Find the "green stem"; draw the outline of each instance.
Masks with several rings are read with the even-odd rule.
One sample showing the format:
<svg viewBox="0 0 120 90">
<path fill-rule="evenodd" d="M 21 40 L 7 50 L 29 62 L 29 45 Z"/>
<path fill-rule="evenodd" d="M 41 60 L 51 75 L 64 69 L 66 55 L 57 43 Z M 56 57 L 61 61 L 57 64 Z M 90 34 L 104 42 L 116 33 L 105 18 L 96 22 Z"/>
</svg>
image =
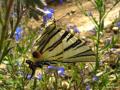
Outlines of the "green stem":
<svg viewBox="0 0 120 90">
<path fill-rule="evenodd" d="M 97 28 L 97 36 L 96 36 L 97 37 L 97 43 L 96 43 L 96 67 L 95 67 L 95 74 L 99 68 L 99 60 L 101 59 L 99 58 L 99 44 L 100 44 L 100 33 L 103 32 L 103 29 L 104 29 L 104 19 L 102 19 L 105 14 L 105 4 L 104 4 L 104 1 L 101 1 L 102 4 L 101 7 L 98 8 L 97 9 L 99 13 L 99 21 L 98 22 L 99 22 L 98 28 Z M 97 4 L 96 4 L 97 5 Z M 97 7 L 98 7 L 98 6 Z"/>
<path fill-rule="evenodd" d="M 96 74 L 96 72 L 99 67 L 99 44 L 100 34 L 98 30 L 97 34 L 97 38 L 96 51 L 96 63 L 95 72 Z"/>
<path fill-rule="evenodd" d="M 0 52 L 1 52 L 4 40 L 5 40 L 7 30 L 9 18 L 11 9 L 12 9 L 13 4 L 14 0 L 9 0 L 8 3 L 8 5 L 6 9 L 7 11 L 6 12 L 5 19 L 5 23 L 3 24 L 1 37 L 0 38 Z"/>
<path fill-rule="evenodd" d="M 54 86 L 55 90 L 58 90 L 58 79 L 57 81 L 58 75 L 56 70 L 55 75 L 55 88 Z"/>
<path fill-rule="evenodd" d="M 37 78 L 34 78 L 33 89 L 31 90 L 35 90 L 37 85 Z"/>
</svg>

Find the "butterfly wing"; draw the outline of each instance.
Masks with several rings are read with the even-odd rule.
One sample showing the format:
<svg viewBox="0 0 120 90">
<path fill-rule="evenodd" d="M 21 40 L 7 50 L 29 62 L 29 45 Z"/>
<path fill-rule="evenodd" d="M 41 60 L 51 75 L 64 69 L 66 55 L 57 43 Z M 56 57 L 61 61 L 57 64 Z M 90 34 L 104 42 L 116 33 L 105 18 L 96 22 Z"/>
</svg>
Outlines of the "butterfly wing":
<svg viewBox="0 0 120 90">
<path fill-rule="evenodd" d="M 64 30 L 61 28 L 56 28 L 58 27 L 54 24 L 49 26 L 45 29 L 45 30 L 41 36 L 39 41 L 39 45 L 38 49 L 40 53 L 42 53 L 43 60 L 53 61 L 68 62 L 91 62 L 95 61 L 95 55 L 93 51 L 87 46 L 86 47 L 86 43 L 85 41 L 78 38 L 73 34 L 68 31 Z"/>
</svg>

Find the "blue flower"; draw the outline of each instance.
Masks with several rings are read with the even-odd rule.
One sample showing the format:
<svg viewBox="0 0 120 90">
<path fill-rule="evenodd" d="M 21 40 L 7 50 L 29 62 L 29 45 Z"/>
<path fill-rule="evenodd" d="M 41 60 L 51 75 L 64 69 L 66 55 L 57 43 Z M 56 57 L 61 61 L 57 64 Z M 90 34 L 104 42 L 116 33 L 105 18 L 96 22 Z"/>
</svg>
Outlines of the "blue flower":
<svg viewBox="0 0 120 90">
<path fill-rule="evenodd" d="M 15 37 L 16 41 L 19 41 L 20 38 L 21 40 L 22 32 L 23 31 L 21 27 L 17 27 L 15 33 Z"/>
<path fill-rule="evenodd" d="M 71 28 L 72 28 L 70 24 L 68 24 L 66 28 L 66 32 L 67 30 L 69 32 Z"/>
<path fill-rule="evenodd" d="M 46 24 L 48 20 L 46 16 L 43 16 L 43 23 L 45 23 Z"/>
<path fill-rule="evenodd" d="M 42 79 L 42 74 L 39 73 L 37 76 L 37 79 L 40 80 Z"/>
<path fill-rule="evenodd" d="M 66 30 L 67 31 L 69 32 L 70 31 L 70 27 L 67 27 Z"/>
<path fill-rule="evenodd" d="M 31 78 L 31 74 L 28 74 L 27 77 L 28 80 L 32 79 Z"/>
<path fill-rule="evenodd" d="M 63 67 L 59 67 L 58 69 L 57 67 L 57 72 L 59 76 L 64 76 L 65 70 Z"/>
<path fill-rule="evenodd" d="M 93 76 L 92 80 L 94 81 L 98 81 L 100 79 L 96 76 Z"/>
<path fill-rule="evenodd" d="M 39 80 L 41 80 L 42 79 L 42 75 L 43 74 L 39 73 L 34 77 L 37 78 Z M 31 74 L 27 74 L 27 79 L 30 80 L 34 78 L 32 77 L 31 79 Z"/>
<path fill-rule="evenodd" d="M 53 71 L 57 71 L 58 75 L 60 76 L 64 76 L 65 72 L 65 71 L 64 67 L 58 67 L 52 66 L 48 66 L 48 68 L 49 72 L 53 70 Z"/>
<path fill-rule="evenodd" d="M 59 3 L 62 4 L 63 4 L 63 0 L 59 0 Z"/>
<path fill-rule="evenodd" d="M 50 8 L 44 7 L 44 11 L 45 15 L 43 17 L 43 23 L 45 23 L 46 24 L 48 20 L 52 19 L 54 13 L 54 9 Z"/>
<path fill-rule="evenodd" d="M 52 13 L 54 13 L 54 9 L 53 8 L 49 8 L 49 11 Z"/>
<path fill-rule="evenodd" d="M 44 12 L 46 13 L 46 17 L 49 19 L 47 20 L 52 19 L 53 13 L 49 11 Z"/>
<path fill-rule="evenodd" d="M 54 66 L 48 66 L 47 69 L 47 73 L 52 74 L 55 70 L 56 72 L 56 67 Z"/>
<path fill-rule="evenodd" d="M 73 29 L 75 33 L 80 33 L 80 32 L 77 26 L 75 25 L 74 24 Z"/>
<path fill-rule="evenodd" d="M 48 66 L 48 69 L 56 69 L 56 67 L 54 66 Z"/>
<path fill-rule="evenodd" d="M 116 23 L 116 25 L 119 29 L 120 28 L 120 21 Z"/>
<path fill-rule="evenodd" d="M 89 84 L 87 85 L 85 90 L 90 90 L 90 85 Z"/>
</svg>

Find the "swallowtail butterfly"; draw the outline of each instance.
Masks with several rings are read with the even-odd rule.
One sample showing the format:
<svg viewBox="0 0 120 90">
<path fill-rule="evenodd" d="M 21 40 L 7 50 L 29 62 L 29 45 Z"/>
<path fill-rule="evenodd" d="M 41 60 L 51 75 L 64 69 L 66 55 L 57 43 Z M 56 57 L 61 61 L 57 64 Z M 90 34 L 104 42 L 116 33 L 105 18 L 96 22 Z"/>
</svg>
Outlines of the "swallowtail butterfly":
<svg viewBox="0 0 120 90">
<path fill-rule="evenodd" d="M 31 78 L 33 76 L 37 67 L 38 67 L 42 68 L 44 65 L 48 65 L 58 63 L 56 62 L 67 63 L 86 62 L 91 62 L 95 61 L 95 55 L 93 51 L 87 46 L 86 45 L 86 41 L 78 38 L 73 34 L 68 31 L 61 29 L 63 28 L 59 28 L 55 25 L 57 24 L 50 24 L 52 25 L 48 25 L 43 32 L 39 39 L 38 46 L 37 50 L 34 52 L 32 54 L 33 57 L 37 59 L 35 61 L 27 60 L 26 59 L 26 63 L 30 66 L 28 67 L 32 70 L 32 74 Z"/>
</svg>

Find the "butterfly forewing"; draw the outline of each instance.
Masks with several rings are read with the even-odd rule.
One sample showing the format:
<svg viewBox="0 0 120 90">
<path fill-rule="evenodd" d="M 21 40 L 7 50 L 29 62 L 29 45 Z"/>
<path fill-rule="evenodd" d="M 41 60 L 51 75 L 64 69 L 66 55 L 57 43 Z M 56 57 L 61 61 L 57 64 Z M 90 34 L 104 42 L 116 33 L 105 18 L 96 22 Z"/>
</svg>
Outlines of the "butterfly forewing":
<svg viewBox="0 0 120 90">
<path fill-rule="evenodd" d="M 61 37 L 62 34 L 60 30 L 60 33 L 57 33 L 56 35 L 55 34 L 53 38 L 51 38 L 51 40 L 47 43 L 46 47 L 44 48 L 44 50 L 43 50 L 43 57 L 50 60 L 53 60 L 54 59 L 55 60 L 56 58 L 63 57 L 63 54 L 62 55 L 58 55 L 58 56 L 55 55 L 59 54 L 60 52 L 63 52 L 63 44 L 59 42 L 59 44 L 58 45 L 56 44 L 56 46 L 54 46 L 56 41 L 59 39 L 59 37 Z M 51 47 L 51 46 L 54 46 L 54 47 Z M 56 56 L 56 57 L 55 57 Z"/>
<path fill-rule="evenodd" d="M 85 41 L 78 38 L 74 35 L 69 32 L 55 26 L 50 28 L 49 29 L 49 30 L 47 28 L 41 36 L 40 41 L 39 48 L 38 48 L 44 59 L 45 60 L 54 60 L 64 62 L 85 62 L 89 61 L 90 62 L 95 61 L 95 55 L 93 51 L 87 46 L 86 47 L 86 43 Z M 48 32 L 46 31 L 48 30 Z"/>
</svg>

